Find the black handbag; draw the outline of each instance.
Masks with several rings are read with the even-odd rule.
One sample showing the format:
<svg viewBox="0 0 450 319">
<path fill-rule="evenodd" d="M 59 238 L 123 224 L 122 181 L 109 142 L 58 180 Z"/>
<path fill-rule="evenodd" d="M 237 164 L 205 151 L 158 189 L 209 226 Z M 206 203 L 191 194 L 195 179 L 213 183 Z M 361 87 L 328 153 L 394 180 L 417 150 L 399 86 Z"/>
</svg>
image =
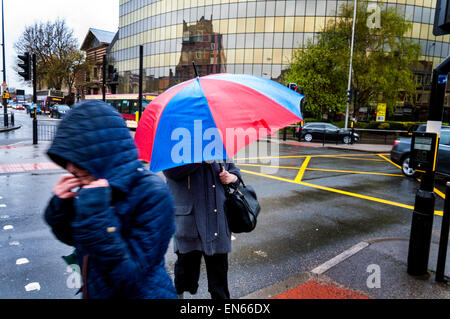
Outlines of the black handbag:
<svg viewBox="0 0 450 319">
<path fill-rule="evenodd" d="M 236 187 L 225 185 L 224 186 L 226 197 L 224 208 L 228 223 L 229 228 L 232 233 L 247 233 L 252 231 L 255 229 L 257 222 L 257 218 L 260 212 L 260 205 L 257 199 L 257 195 L 252 187 L 244 184 L 242 178 L 238 177 L 240 184 Z"/>
</svg>

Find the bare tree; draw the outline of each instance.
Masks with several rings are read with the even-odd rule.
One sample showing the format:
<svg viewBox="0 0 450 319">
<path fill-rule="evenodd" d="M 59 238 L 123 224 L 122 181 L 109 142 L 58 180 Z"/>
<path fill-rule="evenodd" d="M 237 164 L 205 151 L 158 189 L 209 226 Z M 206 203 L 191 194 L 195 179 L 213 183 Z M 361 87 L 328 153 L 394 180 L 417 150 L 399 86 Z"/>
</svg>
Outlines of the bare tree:
<svg viewBox="0 0 450 319">
<path fill-rule="evenodd" d="M 76 76 L 69 73 L 77 72 L 85 61 L 84 54 L 78 50 L 78 40 L 73 36 L 73 31 L 67 25 L 64 19 L 58 19 L 54 22 L 49 21 L 45 23 L 42 22 L 26 27 L 23 33 L 14 46 L 17 53 L 22 55 L 25 51 L 31 54 L 36 54 L 37 60 L 37 77 L 40 84 L 46 83 L 48 87 L 56 89 L 61 89 L 63 84 L 67 84 L 70 90 L 74 83 L 70 79 Z"/>
</svg>

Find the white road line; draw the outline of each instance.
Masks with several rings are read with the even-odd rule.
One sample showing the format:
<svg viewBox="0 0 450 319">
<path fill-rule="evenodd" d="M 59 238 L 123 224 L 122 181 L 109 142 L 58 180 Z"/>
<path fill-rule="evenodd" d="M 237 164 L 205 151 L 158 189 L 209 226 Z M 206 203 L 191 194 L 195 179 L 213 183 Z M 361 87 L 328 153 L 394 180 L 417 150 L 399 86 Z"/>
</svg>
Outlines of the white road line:
<svg viewBox="0 0 450 319">
<path fill-rule="evenodd" d="M 5 204 L 0 204 L 0 208 L 5 208 L 8 206 Z"/>
<path fill-rule="evenodd" d="M 2 215 L 1 217 L 0 215 L 0 219 L 7 219 L 11 216 L 7 215 Z"/>
<path fill-rule="evenodd" d="M 3 230 L 12 230 L 14 227 L 11 225 L 7 225 L 3 227 Z"/>
<path fill-rule="evenodd" d="M 362 250 L 370 245 L 369 243 L 363 241 L 352 247 L 335 257 L 326 262 L 312 270 L 311 272 L 315 274 L 320 275 L 331 269 L 333 267 Z"/>
<path fill-rule="evenodd" d="M 259 251 L 254 251 L 255 254 L 262 257 L 266 258 L 268 257 L 267 253 L 261 250 L 257 250 Z"/>
<path fill-rule="evenodd" d="M 17 259 L 16 264 L 16 265 L 20 265 L 29 263 L 29 260 L 26 258 L 19 258 L 21 259 Z"/>
<path fill-rule="evenodd" d="M 39 283 L 38 282 L 34 282 L 32 283 L 31 283 L 25 286 L 25 289 L 27 292 L 30 291 L 38 290 L 38 292 L 41 288 Z"/>
<path fill-rule="evenodd" d="M 17 241 L 13 241 L 8 244 L 11 246 L 19 246 L 20 244 L 21 243 Z"/>
</svg>

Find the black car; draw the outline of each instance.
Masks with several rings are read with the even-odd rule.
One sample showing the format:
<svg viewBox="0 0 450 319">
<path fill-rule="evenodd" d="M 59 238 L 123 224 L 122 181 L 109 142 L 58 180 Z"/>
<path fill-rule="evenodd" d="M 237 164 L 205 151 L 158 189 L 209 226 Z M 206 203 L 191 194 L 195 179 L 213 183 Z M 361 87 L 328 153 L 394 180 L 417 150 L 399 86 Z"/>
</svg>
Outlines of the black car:
<svg viewBox="0 0 450 319">
<path fill-rule="evenodd" d="M 69 110 L 70 110 L 70 107 L 67 105 L 62 104 L 58 104 L 51 108 L 50 116 L 51 118 L 55 117 L 59 119 L 64 117 Z"/>
<path fill-rule="evenodd" d="M 336 140 L 341 141 L 346 144 L 351 144 L 351 136 L 352 134 L 350 130 L 341 129 L 336 126 L 329 123 L 315 122 L 306 124 L 299 130 L 300 137 L 307 142 L 317 139 L 317 140 L 336 141 Z M 355 142 L 359 141 L 359 134 L 354 133 L 353 137 L 353 141 Z"/>
<path fill-rule="evenodd" d="M 404 175 L 408 177 L 415 177 L 418 175 L 416 171 L 410 167 L 411 137 L 402 137 L 396 139 L 394 143 L 393 147 L 391 151 L 391 160 L 395 163 L 401 166 L 401 169 Z M 450 127 L 443 127 L 440 136 L 437 158 L 436 167 L 436 172 L 437 174 L 450 176 Z"/>
<path fill-rule="evenodd" d="M 412 132 L 426 132 L 426 130 L 427 124 L 414 124 L 408 131 L 408 135 L 412 135 Z M 441 129 L 450 129 L 450 126 L 441 125 Z"/>
</svg>

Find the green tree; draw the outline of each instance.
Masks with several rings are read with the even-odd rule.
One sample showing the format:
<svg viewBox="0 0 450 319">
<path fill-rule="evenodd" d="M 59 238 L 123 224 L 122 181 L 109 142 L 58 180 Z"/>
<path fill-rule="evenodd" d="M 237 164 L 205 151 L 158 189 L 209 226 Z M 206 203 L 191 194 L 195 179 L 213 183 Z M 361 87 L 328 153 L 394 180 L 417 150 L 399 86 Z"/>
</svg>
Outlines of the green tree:
<svg viewBox="0 0 450 319">
<path fill-rule="evenodd" d="M 414 76 L 411 70 L 418 62 L 421 52 L 420 44 L 406 38 L 405 34 L 413 25 L 393 8 L 383 8 L 380 12 L 380 27 L 371 27 L 370 22 L 375 12 L 368 10 L 368 2 L 359 2 L 357 9 L 357 17 L 355 25 L 355 37 L 352 76 L 352 87 L 358 89 L 359 94 L 356 103 L 357 108 L 380 102 L 386 103 L 388 107 L 388 114 L 392 114 L 400 95 L 405 96 L 411 101 L 416 89 Z M 353 18 L 353 6 L 343 5 L 341 9 L 340 17 L 326 26 L 318 35 L 315 43 L 310 41 L 305 48 L 298 49 L 293 56 L 291 64 L 285 76 L 286 82 L 295 82 L 305 88 L 307 110 L 311 112 L 317 117 L 321 117 L 326 110 L 339 111 L 344 111 L 346 104 L 346 96 Z M 378 3 L 380 7 L 384 4 Z"/>
</svg>

